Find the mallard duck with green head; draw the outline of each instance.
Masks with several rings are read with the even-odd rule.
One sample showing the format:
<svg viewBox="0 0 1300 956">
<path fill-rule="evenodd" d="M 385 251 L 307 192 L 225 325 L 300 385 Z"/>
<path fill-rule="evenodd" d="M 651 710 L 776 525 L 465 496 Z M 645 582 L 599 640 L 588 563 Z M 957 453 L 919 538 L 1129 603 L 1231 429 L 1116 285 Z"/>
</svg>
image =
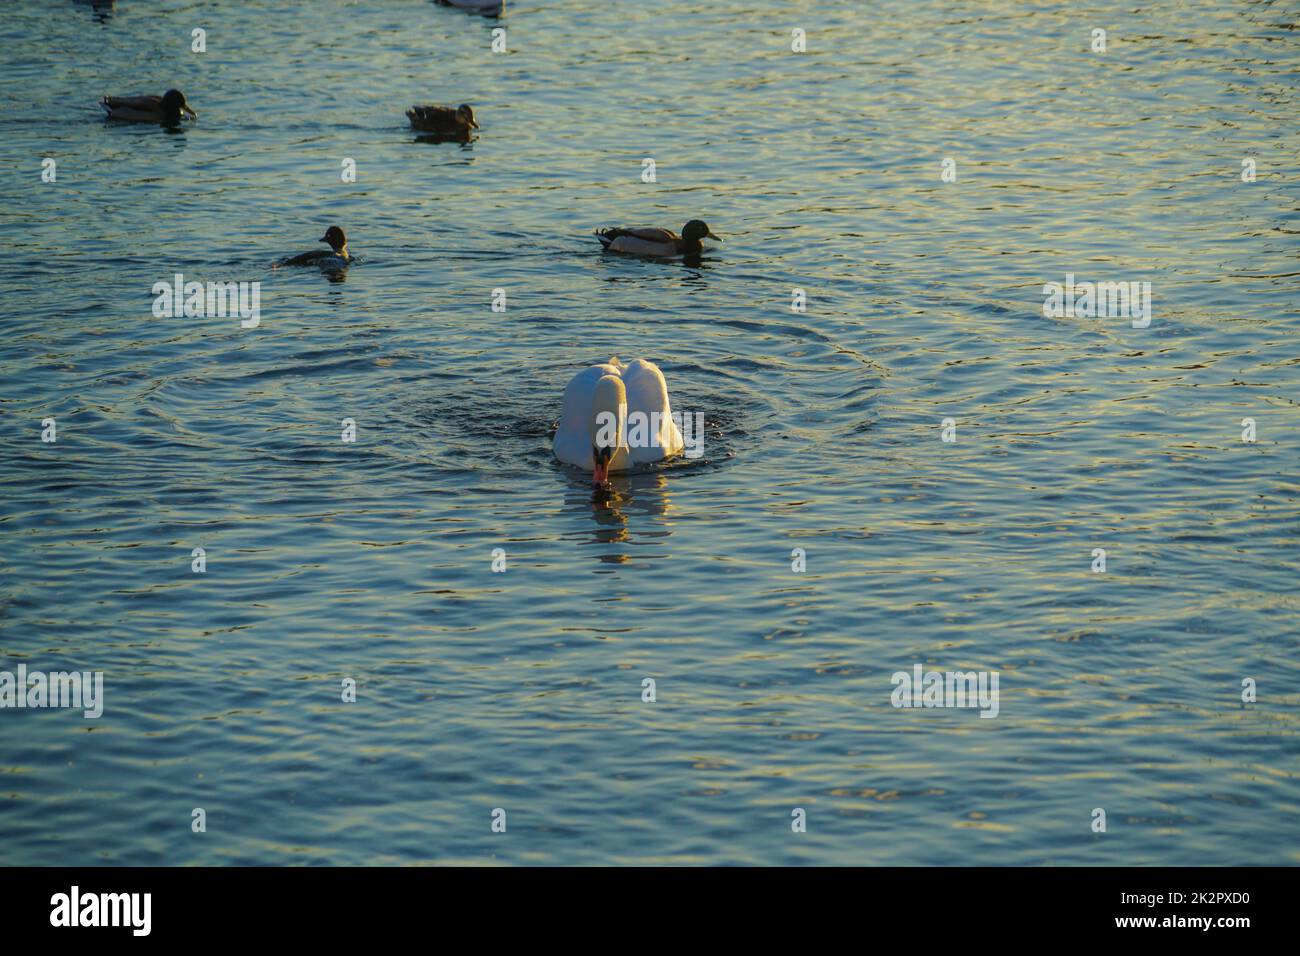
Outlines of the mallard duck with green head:
<svg viewBox="0 0 1300 956">
<path fill-rule="evenodd" d="M 666 229 L 654 228 L 605 228 L 594 233 L 606 251 L 633 255 L 655 257 L 698 256 L 703 252 L 702 240 L 706 238 L 721 242 L 720 238 L 711 232 L 710 227 L 702 220 L 694 219 L 685 224 L 680 235 Z"/>
<path fill-rule="evenodd" d="M 126 96 L 103 96 L 99 105 L 105 110 L 108 119 L 132 122 L 154 123 L 169 126 L 179 126 L 184 115 L 197 119 L 197 114 L 189 106 L 183 93 L 175 89 L 170 89 L 160 96 L 154 95 Z"/>
</svg>

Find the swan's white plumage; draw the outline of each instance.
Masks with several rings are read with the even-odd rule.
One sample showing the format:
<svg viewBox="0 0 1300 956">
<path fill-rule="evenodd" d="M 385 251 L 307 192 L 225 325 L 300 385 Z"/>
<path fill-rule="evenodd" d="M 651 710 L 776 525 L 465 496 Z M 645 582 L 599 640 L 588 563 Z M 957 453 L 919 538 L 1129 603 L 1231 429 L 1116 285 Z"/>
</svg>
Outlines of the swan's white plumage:
<svg viewBox="0 0 1300 956">
<path fill-rule="evenodd" d="M 621 443 L 610 464 L 610 471 L 628 470 L 632 465 L 666 460 L 682 452 L 684 445 L 680 430 L 672 418 L 666 382 L 660 369 L 650 361 L 638 360 L 626 365 L 613 358 L 609 362 L 586 368 L 576 374 L 565 389 L 561 419 L 553 443 L 554 454 L 563 462 L 591 471 L 594 465 L 592 451 L 595 433 L 596 397 L 600 380 L 606 376 L 621 378 L 626 395 L 626 412 L 630 418 L 634 412 L 642 412 L 652 422 L 651 412 L 660 414 L 658 442 L 650 446 L 629 448 Z"/>
</svg>

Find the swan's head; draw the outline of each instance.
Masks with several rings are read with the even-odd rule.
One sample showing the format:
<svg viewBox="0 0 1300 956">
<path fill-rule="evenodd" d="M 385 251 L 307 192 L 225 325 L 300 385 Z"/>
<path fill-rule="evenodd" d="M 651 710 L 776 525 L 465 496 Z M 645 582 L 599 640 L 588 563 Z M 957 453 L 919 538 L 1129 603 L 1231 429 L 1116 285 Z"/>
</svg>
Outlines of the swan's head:
<svg viewBox="0 0 1300 956">
<path fill-rule="evenodd" d="M 594 487 L 604 487 L 608 482 L 610 469 L 615 457 L 625 448 L 626 391 L 622 379 L 613 375 L 605 375 L 598 380 L 593 394 L 590 430 L 593 461 L 592 482 Z"/>
</svg>

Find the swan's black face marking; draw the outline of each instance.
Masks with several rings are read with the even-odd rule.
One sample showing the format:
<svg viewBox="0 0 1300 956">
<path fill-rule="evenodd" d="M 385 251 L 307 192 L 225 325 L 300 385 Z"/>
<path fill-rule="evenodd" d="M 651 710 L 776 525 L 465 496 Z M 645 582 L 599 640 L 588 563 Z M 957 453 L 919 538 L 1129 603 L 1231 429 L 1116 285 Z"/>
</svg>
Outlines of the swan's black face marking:
<svg viewBox="0 0 1300 956">
<path fill-rule="evenodd" d="M 609 465 L 615 449 L 607 447 L 601 448 L 594 445 L 592 451 L 594 465 L 592 479 L 593 487 L 603 487 L 608 483 Z"/>
</svg>

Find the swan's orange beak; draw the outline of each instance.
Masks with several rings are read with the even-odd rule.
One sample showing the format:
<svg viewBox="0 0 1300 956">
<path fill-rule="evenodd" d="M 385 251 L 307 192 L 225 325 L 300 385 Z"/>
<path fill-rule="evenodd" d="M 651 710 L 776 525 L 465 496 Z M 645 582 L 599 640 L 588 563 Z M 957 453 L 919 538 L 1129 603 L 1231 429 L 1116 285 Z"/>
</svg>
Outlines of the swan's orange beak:
<svg viewBox="0 0 1300 956">
<path fill-rule="evenodd" d="M 613 455 L 613 449 L 593 447 L 593 461 L 592 484 L 594 488 L 603 488 L 608 484 L 610 466 Z"/>
</svg>

